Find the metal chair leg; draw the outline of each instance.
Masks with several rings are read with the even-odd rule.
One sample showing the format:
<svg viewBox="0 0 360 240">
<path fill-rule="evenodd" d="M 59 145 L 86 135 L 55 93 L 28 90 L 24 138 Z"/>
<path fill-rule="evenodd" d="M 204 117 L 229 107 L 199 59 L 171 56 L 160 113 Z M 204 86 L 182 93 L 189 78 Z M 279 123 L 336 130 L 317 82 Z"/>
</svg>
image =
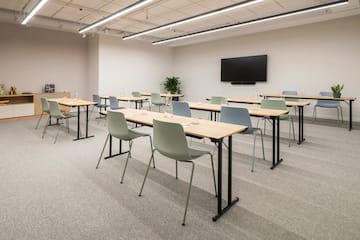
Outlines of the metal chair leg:
<svg viewBox="0 0 360 240">
<path fill-rule="evenodd" d="M 264 144 L 263 139 L 263 135 L 261 129 L 258 130 L 260 130 L 260 134 L 261 138 L 262 146 L 263 160 L 265 160 Z"/>
<path fill-rule="evenodd" d="M 176 179 L 178 179 L 178 162 L 179 161 L 175 160 L 175 164 L 176 174 Z"/>
<path fill-rule="evenodd" d="M 150 167 L 152 160 L 154 161 L 154 151 L 156 150 L 152 150 L 152 154 L 150 158 L 149 162 L 144 178 L 140 191 L 138 196 L 140 197 L 142 193 L 145 182 L 147 178 Z"/>
<path fill-rule="evenodd" d="M 122 184 L 123 182 L 125 173 L 127 168 L 128 162 L 131 156 L 132 141 L 130 139 L 129 144 L 129 150 L 126 160 L 122 176 L 120 183 Z"/>
<path fill-rule="evenodd" d="M 149 134 L 150 143 L 151 149 L 151 151 L 153 151 L 152 138 Z M 153 168 L 155 168 L 155 161 L 153 158 Z"/>
<path fill-rule="evenodd" d="M 215 197 L 217 197 L 217 191 L 216 182 L 215 173 L 214 166 L 213 155 L 209 154 L 211 159 L 212 170 L 214 185 Z"/>
<path fill-rule="evenodd" d="M 49 115 L 47 123 L 44 128 L 42 136 L 43 139 L 46 132 L 47 128 L 50 123 L 50 115 Z"/>
<path fill-rule="evenodd" d="M 256 139 L 256 132 L 254 132 L 253 135 L 254 135 L 253 148 L 252 164 L 251 172 L 255 171 L 254 170 L 255 158 L 255 153 Z"/>
<path fill-rule="evenodd" d="M 185 209 L 185 211 L 184 213 L 182 225 L 185 226 L 185 223 L 187 211 L 190 197 L 191 190 L 192 184 L 193 175 L 194 171 L 195 165 L 192 161 L 191 164 L 192 162 L 192 168 L 190 180 L 189 185 L 187 197 Z"/>
<path fill-rule="evenodd" d="M 45 112 L 42 112 L 38 121 L 36 125 L 35 129 L 38 129 L 39 124 L 41 120 L 44 113 Z"/>
<path fill-rule="evenodd" d="M 106 145 L 110 137 L 110 134 L 108 134 L 106 138 L 105 142 L 100 155 L 98 161 L 97 166 L 96 164 L 96 169 L 98 169 L 98 167 L 102 158 L 102 156 L 104 152 Z"/>
</svg>

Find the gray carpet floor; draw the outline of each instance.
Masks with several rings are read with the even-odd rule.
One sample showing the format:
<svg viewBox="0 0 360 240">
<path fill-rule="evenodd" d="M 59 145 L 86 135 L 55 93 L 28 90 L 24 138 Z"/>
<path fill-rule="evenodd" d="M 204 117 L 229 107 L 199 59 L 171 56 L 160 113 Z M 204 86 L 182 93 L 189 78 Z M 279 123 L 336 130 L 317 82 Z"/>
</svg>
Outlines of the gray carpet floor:
<svg viewBox="0 0 360 240">
<path fill-rule="evenodd" d="M 37 119 L 0 123 L 0 239 L 37 239 L 218 239 L 327 239 L 360 239 L 360 129 L 357 125 L 351 133 L 343 126 L 325 121 L 305 122 L 305 142 L 300 145 L 293 143 L 288 147 L 287 124 L 282 124 L 281 155 L 285 161 L 274 170 L 270 170 L 271 158 L 271 136 L 265 136 L 266 161 L 261 159 L 260 140 L 257 145 L 255 172 L 250 173 L 252 146 L 252 136 L 236 135 L 233 141 L 233 193 L 241 200 L 217 222 L 212 221 L 216 208 L 216 199 L 213 194 L 210 162 L 207 157 L 197 159 L 186 227 L 181 226 L 191 166 L 179 163 L 179 180 L 174 179 L 176 162 L 156 154 L 156 169 L 151 169 L 142 197 L 137 197 L 150 155 L 149 140 L 145 138 L 134 141 L 132 158 L 129 163 L 124 184 L 119 184 L 126 154 L 101 161 L 99 169 L 94 169 L 107 133 L 104 120 L 90 120 L 90 131 L 95 137 L 79 141 L 73 141 L 76 132 L 61 131 L 57 143 L 53 144 L 56 127 L 50 127 L 43 140 L 41 134 L 45 119 L 38 130 L 34 129 Z M 192 146 L 212 150 L 213 146 L 210 141 L 194 140 Z M 152 133 L 152 128 L 142 127 L 137 130 Z M 70 128 L 76 129 L 75 119 L 70 122 Z M 117 140 L 112 151 L 118 151 Z"/>
</svg>

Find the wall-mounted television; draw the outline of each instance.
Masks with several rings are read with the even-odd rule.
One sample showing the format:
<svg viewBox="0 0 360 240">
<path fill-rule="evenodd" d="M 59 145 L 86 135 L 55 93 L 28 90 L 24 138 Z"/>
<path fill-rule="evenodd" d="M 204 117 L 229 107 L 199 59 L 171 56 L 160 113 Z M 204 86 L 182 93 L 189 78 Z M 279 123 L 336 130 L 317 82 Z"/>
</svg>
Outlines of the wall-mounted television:
<svg viewBox="0 0 360 240">
<path fill-rule="evenodd" d="M 259 55 L 255 56 L 251 56 L 221 59 L 221 82 L 230 82 L 233 84 L 253 84 L 257 82 L 267 82 L 267 55 Z"/>
</svg>

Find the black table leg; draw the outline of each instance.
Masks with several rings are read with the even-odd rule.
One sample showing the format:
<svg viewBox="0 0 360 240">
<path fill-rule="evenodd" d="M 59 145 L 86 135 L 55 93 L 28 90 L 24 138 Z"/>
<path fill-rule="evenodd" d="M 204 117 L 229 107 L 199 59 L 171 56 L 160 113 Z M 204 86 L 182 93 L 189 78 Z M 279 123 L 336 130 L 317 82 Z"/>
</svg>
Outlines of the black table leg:
<svg viewBox="0 0 360 240">
<path fill-rule="evenodd" d="M 299 127 L 298 144 L 300 144 L 305 141 L 304 134 L 303 135 L 304 131 L 304 127 L 303 112 L 303 106 L 299 106 L 298 109 L 299 114 L 298 117 Z"/>
<path fill-rule="evenodd" d="M 352 100 L 349 100 L 349 131 L 353 130 L 352 129 Z"/>
<path fill-rule="evenodd" d="M 273 162 L 271 168 L 272 170 L 282 162 L 283 160 L 284 159 L 280 158 L 280 121 L 279 117 L 272 117 L 273 121 Z M 278 136 L 275 136 L 276 135 Z"/>
<path fill-rule="evenodd" d="M 213 217 L 213 221 L 216 221 L 224 214 L 234 205 L 240 200 L 237 196 L 233 201 L 232 198 L 232 136 L 229 136 L 228 145 L 228 202 L 224 209 L 222 207 L 222 141 L 224 140 L 220 139 L 218 142 L 218 198 L 217 215 Z"/>
<path fill-rule="evenodd" d="M 90 106 L 86 105 L 86 122 L 85 137 L 80 137 L 80 106 L 76 107 L 78 108 L 78 114 L 77 131 L 77 137 L 74 141 L 83 139 L 88 138 L 94 137 L 94 135 L 89 136 L 88 133 L 88 128 L 89 112 L 89 107 Z"/>
<path fill-rule="evenodd" d="M 119 153 L 115 154 L 112 154 L 112 137 L 110 134 L 109 145 L 109 155 L 104 158 L 105 159 L 111 158 L 117 156 L 127 153 L 128 153 L 128 151 L 122 152 L 122 142 L 123 141 L 119 140 Z"/>
</svg>

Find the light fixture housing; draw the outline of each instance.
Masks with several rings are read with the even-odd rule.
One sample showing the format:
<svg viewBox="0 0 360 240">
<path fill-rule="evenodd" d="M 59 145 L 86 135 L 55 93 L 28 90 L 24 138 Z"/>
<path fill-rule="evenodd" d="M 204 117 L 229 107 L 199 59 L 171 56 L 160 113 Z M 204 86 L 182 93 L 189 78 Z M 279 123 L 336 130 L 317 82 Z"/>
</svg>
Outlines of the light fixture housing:
<svg viewBox="0 0 360 240">
<path fill-rule="evenodd" d="M 133 11 L 148 4 L 154 0 L 140 0 L 142 1 L 138 1 L 112 14 L 97 21 L 92 24 L 89 25 L 82 28 L 78 31 L 80 34 L 90 30 L 94 28 L 104 24 L 114 19 L 124 15 Z"/>
<path fill-rule="evenodd" d="M 131 34 L 123 37 L 123 40 L 126 40 L 141 36 L 142 35 L 148 34 L 178 25 L 183 24 L 202 19 L 208 17 L 223 13 L 240 8 L 252 5 L 261 2 L 265 1 L 263 0 L 247 0 L 242 2 L 233 4 L 228 6 L 217 9 L 207 12 L 194 16 L 183 19 L 163 25 L 149 29 L 145 30 L 141 32 Z"/>
<path fill-rule="evenodd" d="M 325 9 L 331 7 L 336 7 L 350 3 L 349 0 L 339 0 L 334 2 L 323 4 L 318 5 L 306 8 L 296 10 L 265 17 L 250 20 L 236 23 L 220 27 L 213 28 L 200 31 L 187 34 L 169 38 L 156 41 L 152 42 L 153 46 L 154 45 L 162 44 L 174 41 L 188 38 L 207 34 L 236 28 L 253 24 L 263 22 L 277 19 L 291 16 Z"/>
<path fill-rule="evenodd" d="M 30 12 L 25 18 L 22 22 L 21 24 L 24 25 L 39 11 L 48 0 L 40 0 L 34 7 Z"/>
</svg>

